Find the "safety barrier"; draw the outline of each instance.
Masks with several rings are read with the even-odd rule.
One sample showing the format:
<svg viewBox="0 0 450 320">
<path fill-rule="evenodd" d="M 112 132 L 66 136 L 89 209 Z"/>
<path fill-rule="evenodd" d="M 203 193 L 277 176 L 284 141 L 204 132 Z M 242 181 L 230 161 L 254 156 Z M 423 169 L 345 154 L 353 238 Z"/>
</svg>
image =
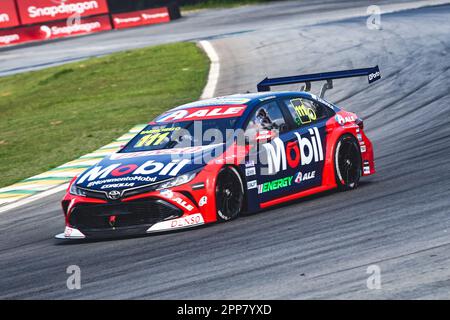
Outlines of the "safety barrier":
<svg viewBox="0 0 450 320">
<path fill-rule="evenodd" d="M 120 29 L 167 22 L 181 17 L 177 1 L 157 1 L 139 0 L 133 1 L 101 0 L 0 0 L 0 47 L 19 44 L 34 41 L 40 41 L 110 30 L 114 28 Z"/>
</svg>

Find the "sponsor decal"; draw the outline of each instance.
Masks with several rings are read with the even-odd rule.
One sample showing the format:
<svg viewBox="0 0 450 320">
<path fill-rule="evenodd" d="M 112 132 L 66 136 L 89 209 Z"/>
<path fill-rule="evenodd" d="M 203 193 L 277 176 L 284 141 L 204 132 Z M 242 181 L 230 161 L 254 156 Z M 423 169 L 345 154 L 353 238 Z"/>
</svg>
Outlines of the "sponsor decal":
<svg viewBox="0 0 450 320">
<path fill-rule="evenodd" d="M 6 13 L 0 13 L 0 23 L 5 23 L 10 21 L 9 15 Z"/>
<path fill-rule="evenodd" d="M 148 130 L 144 130 L 138 134 L 142 135 L 151 134 L 160 133 L 171 132 L 181 130 L 181 127 L 170 127 L 166 128 L 156 128 Z"/>
<path fill-rule="evenodd" d="M 248 181 L 247 184 L 247 188 L 248 190 L 257 188 L 257 181 L 255 180 L 251 180 L 253 181 Z"/>
<path fill-rule="evenodd" d="M 311 171 L 313 172 L 308 172 L 303 174 L 302 172 L 299 172 L 296 177 L 295 182 L 296 183 L 298 184 L 304 181 L 310 180 L 315 178 L 315 171 Z"/>
<path fill-rule="evenodd" d="M 169 140 L 169 137 L 173 132 L 181 130 L 181 127 L 172 127 L 168 128 L 160 128 L 145 130 L 138 134 L 143 136 L 139 140 L 134 146 L 134 148 L 138 148 L 151 146 L 155 146 L 159 145 L 164 142 Z"/>
<path fill-rule="evenodd" d="M 353 122 L 356 120 L 354 116 L 347 116 L 343 117 L 342 115 L 336 114 L 335 118 L 336 122 L 337 122 L 342 126 L 346 124 L 346 123 Z"/>
<path fill-rule="evenodd" d="M 174 192 L 168 189 L 164 189 L 166 190 L 161 190 L 160 193 L 161 196 L 174 202 L 181 206 L 183 208 L 190 212 L 191 211 L 195 208 L 194 207 L 186 201 L 182 199 L 179 197 L 175 197 Z"/>
<path fill-rule="evenodd" d="M 223 106 L 236 105 L 243 105 L 249 102 L 251 100 L 247 98 L 220 97 L 216 98 L 203 100 L 190 103 L 181 106 L 177 109 L 182 109 L 198 107 Z"/>
<path fill-rule="evenodd" d="M 164 189 L 166 190 L 161 190 L 160 193 L 160 195 L 164 197 L 165 198 L 169 199 L 173 198 L 174 195 L 172 191 L 170 190 Z"/>
<path fill-rule="evenodd" d="M 29 24 L 54 20 L 60 20 L 68 18 L 76 14 L 80 17 L 103 14 L 105 14 L 109 12 L 106 0 L 66 0 L 62 1 L 46 0 L 34 1 L 36 0 L 19 0 L 17 1 L 20 17 L 23 24 Z"/>
<path fill-rule="evenodd" d="M 207 196 L 203 196 L 199 201 L 199 206 L 201 207 L 207 204 L 208 200 Z"/>
<path fill-rule="evenodd" d="M 292 185 L 293 176 L 288 176 L 290 177 L 287 177 L 275 180 L 258 185 L 258 192 L 259 194 L 268 192 L 288 187 Z"/>
<path fill-rule="evenodd" d="M 357 138 L 359 141 L 363 141 L 362 135 L 361 134 L 357 134 Z"/>
<path fill-rule="evenodd" d="M 14 0 L 0 0 L 0 28 L 7 28 L 14 27 L 19 25 L 18 14 L 17 16 Z"/>
<path fill-rule="evenodd" d="M 334 106 L 325 100 L 319 97 L 317 97 L 314 99 L 325 105 L 333 110 L 335 110 Z"/>
<path fill-rule="evenodd" d="M 194 226 L 197 225 L 203 224 L 204 222 L 203 216 L 199 213 L 197 213 L 188 216 L 176 219 L 166 221 L 158 223 L 154 225 L 147 230 L 147 232 L 154 232 L 166 230 L 176 229 Z"/>
<path fill-rule="evenodd" d="M 0 44 L 8 45 L 13 43 L 20 42 L 20 36 L 17 34 L 12 34 L 8 35 L 0 35 Z"/>
<path fill-rule="evenodd" d="M 48 39 L 61 37 L 74 35 L 77 34 L 81 34 L 90 33 L 98 30 L 102 30 L 102 24 L 98 21 L 87 23 L 82 23 L 70 25 L 58 26 L 56 25 L 52 26 L 44 25 L 40 26 L 40 31 L 44 34 L 44 39 Z"/>
<path fill-rule="evenodd" d="M 369 74 L 368 79 L 370 84 L 371 83 L 375 81 L 380 79 L 381 78 L 381 74 L 378 70 L 377 72 Z"/>
<path fill-rule="evenodd" d="M 312 122 L 310 121 L 315 121 L 317 118 L 315 111 L 311 108 L 306 107 L 304 104 L 302 99 L 299 98 L 297 99 L 290 100 L 290 101 L 298 117 L 297 119 L 296 119 L 299 124 L 307 124 Z"/>
<path fill-rule="evenodd" d="M 363 173 L 366 174 L 370 174 L 371 170 L 370 169 L 370 165 L 368 161 L 364 161 L 363 168 Z"/>
<path fill-rule="evenodd" d="M 252 160 L 250 161 L 246 161 L 245 163 L 245 167 L 251 167 L 255 166 L 255 162 Z"/>
<path fill-rule="evenodd" d="M 133 176 L 145 176 L 157 174 L 161 176 L 176 176 L 182 168 L 186 166 L 191 161 L 184 159 L 180 161 L 174 160 L 166 164 L 152 160 L 150 160 L 139 166 L 133 164 L 123 165 L 119 163 L 110 165 L 108 167 L 96 166 L 81 176 L 76 184 L 83 184 L 86 180 L 89 182 L 99 179 L 104 179 L 110 176 L 116 177 L 129 174 Z"/>
<path fill-rule="evenodd" d="M 163 142 L 168 140 L 170 138 L 168 138 L 171 133 L 172 132 L 166 132 L 164 133 L 153 133 L 145 135 L 134 145 L 134 148 L 138 148 L 152 146 L 157 146 L 161 144 Z"/>
<path fill-rule="evenodd" d="M 64 237 L 69 238 L 85 238 L 84 234 L 83 234 L 77 229 L 76 229 L 66 226 L 64 232 Z"/>
<path fill-rule="evenodd" d="M 319 162 L 324 160 L 323 149 L 320 134 L 318 128 L 316 127 L 308 130 L 309 136 L 302 136 L 296 132 L 297 141 L 289 142 L 287 143 L 286 148 L 281 138 L 276 138 L 270 143 L 262 144 L 267 154 L 268 160 L 267 174 L 271 175 L 286 170 L 288 165 L 292 168 L 296 168 L 300 165 L 308 165 L 314 162 Z"/>
<path fill-rule="evenodd" d="M 174 202 L 178 204 L 183 208 L 190 212 L 191 211 L 195 208 L 194 207 L 186 202 L 186 201 L 178 197 L 171 200 L 175 201 Z"/>
<path fill-rule="evenodd" d="M 0 46 L 5 45 L 23 43 L 31 41 L 45 40 L 78 35 L 109 30 L 111 30 L 111 25 L 108 15 L 93 17 L 81 18 L 77 24 L 68 25 L 66 21 L 60 21 L 47 23 L 44 25 L 38 25 L 16 28 L 12 30 L 0 30 Z"/>
<path fill-rule="evenodd" d="M 69 227 L 66 227 L 65 229 L 64 236 L 66 237 L 70 237 L 73 231 L 73 229 Z"/>
<path fill-rule="evenodd" d="M 116 153 L 111 155 L 109 159 L 113 160 L 128 159 L 132 158 L 152 156 L 163 155 L 178 155 L 191 154 L 196 153 L 202 151 L 211 150 L 223 144 L 211 144 L 213 145 L 201 146 L 197 146 L 182 148 L 165 149 L 145 151 L 138 152 L 122 153 Z"/>
<path fill-rule="evenodd" d="M 132 176 L 127 177 L 117 178 L 98 180 L 94 181 L 87 184 L 88 189 L 89 188 L 94 187 L 99 185 L 108 184 L 114 185 L 116 184 L 127 183 L 135 185 L 134 181 L 135 182 L 147 182 L 151 183 L 156 181 L 157 177 Z M 106 187 L 102 187 L 102 189 L 104 188 L 108 188 Z"/>
<path fill-rule="evenodd" d="M 361 145 L 360 147 L 361 153 L 363 153 L 367 151 L 366 146 L 365 145 Z"/>
<path fill-rule="evenodd" d="M 214 119 L 234 117 L 240 117 L 245 110 L 246 106 L 244 105 L 229 105 L 227 106 L 216 106 L 200 107 L 170 111 L 162 115 L 155 120 L 156 123 L 171 122 L 190 121 L 210 119 Z"/>
<path fill-rule="evenodd" d="M 195 225 L 198 224 L 203 223 L 203 217 L 199 214 L 194 215 L 188 216 L 184 218 L 175 219 L 171 221 L 170 226 L 172 228 L 177 228 Z"/>
<path fill-rule="evenodd" d="M 115 188 L 115 189 L 122 188 L 127 188 L 134 187 L 135 185 L 135 183 L 118 183 L 114 184 L 107 184 L 102 186 L 101 188 L 102 190 L 106 189 L 110 189 Z"/>
<path fill-rule="evenodd" d="M 277 136 L 276 132 L 269 130 L 261 130 L 257 132 L 255 139 L 257 141 L 266 141 L 272 139 Z"/>
<path fill-rule="evenodd" d="M 167 8 L 158 8 L 154 9 L 151 9 L 132 12 L 127 13 L 113 14 L 112 17 L 115 29 L 119 29 L 133 27 L 143 25 L 162 23 L 170 21 L 170 16 Z"/>
<path fill-rule="evenodd" d="M 256 171 L 255 167 L 250 167 L 252 168 L 246 168 L 245 171 L 246 176 L 251 176 L 256 175 Z"/>
</svg>

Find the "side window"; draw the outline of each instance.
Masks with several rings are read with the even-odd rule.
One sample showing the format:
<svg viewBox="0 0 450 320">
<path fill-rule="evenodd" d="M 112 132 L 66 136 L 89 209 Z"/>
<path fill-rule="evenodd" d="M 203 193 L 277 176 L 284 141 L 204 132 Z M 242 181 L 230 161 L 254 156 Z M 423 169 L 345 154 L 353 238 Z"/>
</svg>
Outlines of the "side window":
<svg viewBox="0 0 450 320">
<path fill-rule="evenodd" d="M 277 103 L 274 101 L 263 105 L 257 108 L 256 111 L 251 118 L 247 126 L 247 130 L 253 130 L 257 131 L 264 130 L 273 130 L 275 129 L 281 132 L 286 131 L 287 127 L 285 119 Z"/>
<path fill-rule="evenodd" d="M 316 102 L 307 99 L 299 98 L 293 98 L 282 101 L 286 106 L 291 114 L 294 120 L 298 126 L 307 125 L 311 124 L 326 118 L 330 115 L 326 107 Z"/>
</svg>

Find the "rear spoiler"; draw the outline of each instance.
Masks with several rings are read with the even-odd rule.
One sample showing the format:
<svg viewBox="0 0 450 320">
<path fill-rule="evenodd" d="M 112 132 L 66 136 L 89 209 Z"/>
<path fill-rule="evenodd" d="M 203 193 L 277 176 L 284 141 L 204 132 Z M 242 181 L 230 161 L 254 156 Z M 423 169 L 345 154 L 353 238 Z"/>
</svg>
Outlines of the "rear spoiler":
<svg viewBox="0 0 450 320">
<path fill-rule="evenodd" d="M 377 66 L 370 68 L 355 69 L 349 70 L 330 72 L 294 76 L 275 78 L 266 78 L 257 85 L 258 92 L 270 91 L 270 88 L 274 86 L 286 85 L 300 83 L 305 83 L 301 90 L 309 91 L 311 87 L 311 82 L 326 81 L 321 90 L 320 97 L 323 98 L 326 90 L 333 88 L 332 80 L 345 78 L 367 76 L 369 84 L 382 78 L 380 72 L 378 65 Z"/>
</svg>

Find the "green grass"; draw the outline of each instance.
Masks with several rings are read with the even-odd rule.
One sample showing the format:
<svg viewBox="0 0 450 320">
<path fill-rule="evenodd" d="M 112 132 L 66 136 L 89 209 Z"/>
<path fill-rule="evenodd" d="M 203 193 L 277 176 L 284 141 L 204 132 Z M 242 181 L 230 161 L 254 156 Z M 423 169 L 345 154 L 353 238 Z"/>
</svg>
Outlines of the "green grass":
<svg viewBox="0 0 450 320">
<path fill-rule="evenodd" d="M 38 71 L 0 78 L 0 187 L 9 185 L 23 179 L 46 171 L 95 150 L 119 137 L 134 125 L 147 122 L 166 109 L 198 99 L 205 84 L 210 62 L 202 51 L 192 43 L 180 43 L 130 51 Z"/>
<path fill-rule="evenodd" d="M 181 9 L 186 11 L 191 10 L 203 9 L 220 8 L 227 8 L 253 4 L 275 1 L 276 0 L 206 0 L 202 2 L 197 4 L 189 5 L 185 5 L 181 6 Z"/>
</svg>

